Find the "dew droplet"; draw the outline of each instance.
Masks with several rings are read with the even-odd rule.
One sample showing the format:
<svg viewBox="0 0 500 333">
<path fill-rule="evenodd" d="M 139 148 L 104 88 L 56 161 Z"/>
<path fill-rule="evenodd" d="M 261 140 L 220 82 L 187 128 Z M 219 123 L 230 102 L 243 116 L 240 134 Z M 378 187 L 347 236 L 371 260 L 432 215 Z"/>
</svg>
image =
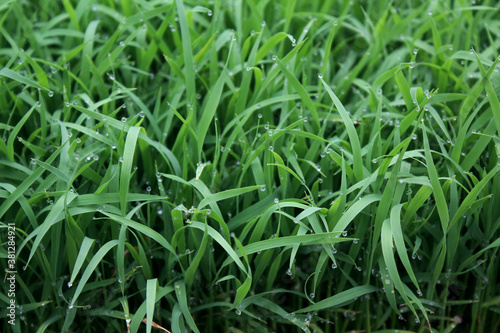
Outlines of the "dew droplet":
<svg viewBox="0 0 500 333">
<path fill-rule="evenodd" d="M 266 185 L 262 185 L 260 188 L 261 191 L 265 191 L 266 189 Z"/>
<path fill-rule="evenodd" d="M 48 94 L 49 97 L 53 97 L 54 93 L 53 91 L 49 91 Z"/>
</svg>

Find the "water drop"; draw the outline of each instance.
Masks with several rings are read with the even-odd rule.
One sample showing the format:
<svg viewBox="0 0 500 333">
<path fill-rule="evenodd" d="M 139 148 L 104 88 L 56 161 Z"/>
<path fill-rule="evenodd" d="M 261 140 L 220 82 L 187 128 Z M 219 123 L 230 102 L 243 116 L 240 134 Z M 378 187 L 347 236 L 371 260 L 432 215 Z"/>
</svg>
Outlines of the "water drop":
<svg viewBox="0 0 500 333">
<path fill-rule="evenodd" d="M 48 94 L 49 97 L 53 97 L 54 93 L 53 91 L 49 91 Z"/>
<path fill-rule="evenodd" d="M 279 203 L 279 199 L 278 198 L 274 198 L 274 203 L 278 204 Z"/>
<path fill-rule="evenodd" d="M 273 61 L 276 61 L 278 59 L 277 55 L 273 55 L 272 58 Z"/>
<path fill-rule="evenodd" d="M 410 62 L 409 67 L 410 69 L 411 67 L 411 69 L 415 67 L 416 63 L 415 65 L 415 62 Z"/>
<path fill-rule="evenodd" d="M 318 76 L 318 78 L 322 79 L 323 78 L 323 74 L 321 73 L 319 73 Z"/>
<path fill-rule="evenodd" d="M 209 10 L 207 14 L 208 16 L 212 16 L 213 14 L 211 10 Z"/>
<path fill-rule="evenodd" d="M 260 188 L 261 191 L 265 191 L 266 189 L 266 185 L 262 185 Z"/>
<path fill-rule="evenodd" d="M 119 44 L 120 46 L 124 47 L 125 45 L 124 41 L 120 41 Z"/>
<path fill-rule="evenodd" d="M 274 151 L 274 147 L 273 146 L 269 146 L 269 151 Z"/>
<path fill-rule="evenodd" d="M 334 263 L 332 263 L 331 267 L 332 269 L 336 269 L 337 267 L 338 266 Z"/>
<path fill-rule="evenodd" d="M 68 288 L 71 288 L 72 287 L 72 283 L 70 282 L 67 283 Z"/>
<path fill-rule="evenodd" d="M 469 51 L 470 54 L 474 54 L 474 49 L 472 46 Z"/>
</svg>

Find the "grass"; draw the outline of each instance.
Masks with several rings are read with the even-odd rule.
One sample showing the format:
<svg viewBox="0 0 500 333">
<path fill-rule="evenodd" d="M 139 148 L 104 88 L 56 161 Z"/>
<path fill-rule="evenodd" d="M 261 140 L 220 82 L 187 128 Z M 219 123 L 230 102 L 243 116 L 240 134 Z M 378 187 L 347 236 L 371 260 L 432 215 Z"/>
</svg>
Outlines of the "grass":
<svg viewBox="0 0 500 333">
<path fill-rule="evenodd" d="M 7 224 L 16 225 L 16 325 L 0 324 L 3 332 L 270 332 L 338 332 L 361 330 L 368 332 L 494 332 L 500 328 L 500 293 L 498 252 L 500 244 L 500 73 L 500 7 L 496 1 L 284 1 L 61 1 L 0 1 L 0 214 L 1 237 L 0 263 L 7 268 Z M 1 318 L 7 318 L 8 282 L 0 286 Z"/>
</svg>

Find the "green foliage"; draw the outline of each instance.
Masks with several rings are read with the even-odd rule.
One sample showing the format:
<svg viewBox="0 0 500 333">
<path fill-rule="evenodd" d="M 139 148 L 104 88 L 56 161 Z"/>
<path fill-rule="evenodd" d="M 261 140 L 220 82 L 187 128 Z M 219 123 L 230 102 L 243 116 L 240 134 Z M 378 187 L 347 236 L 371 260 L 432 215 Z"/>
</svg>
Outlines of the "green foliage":
<svg viewBox="0 0 500 333">
<path fill-rule="evenodd" d="M 8 268 L 8 224 L 16 224 L 16 325 L 1 324 L 1 332 L 161 332 L 341 332 L 450 331 L 491 332 L 499 330 L 500 294 L 498 250 L 500 245 L 500 111 L 499 93 L 500 5 L 493 0 L 472 4 L 467 1 L 221 1 L 14 1 L 0 1 L 0 203 L 1 267 Z M 7 319 L 8 282 L 0 286 L 0 317 Z"/>
</svg>

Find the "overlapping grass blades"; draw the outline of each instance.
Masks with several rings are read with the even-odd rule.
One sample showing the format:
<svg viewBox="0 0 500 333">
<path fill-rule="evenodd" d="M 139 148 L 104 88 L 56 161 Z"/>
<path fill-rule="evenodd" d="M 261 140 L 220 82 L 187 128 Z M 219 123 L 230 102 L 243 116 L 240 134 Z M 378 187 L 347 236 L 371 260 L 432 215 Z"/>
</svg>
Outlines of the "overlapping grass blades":
<svg viewBox="0 0 500 333">
<path fill-rule="evenodd" d="M 500 119 L 498 55 L 500 32 L 499 4 L 490 0 L 473 5 L 465 2 L 337 1 L 81 1 L 17 1 L 0 3 L 0 232 L 2 244 L 7 244 L 7 223 L 16 224 L 16 325 L 1 324 L 1 332 L 58 331 L 282 332 L 286 330 L 328 332 L 460 331 L 487 332 L 499 330 L 498 254 L 500 243 Z M 2 284 L 0 317 L 7 318 L 8 284 Z M 7 245 L 0 249 L 0 263 L 7 268 Z"/>
</svg>

